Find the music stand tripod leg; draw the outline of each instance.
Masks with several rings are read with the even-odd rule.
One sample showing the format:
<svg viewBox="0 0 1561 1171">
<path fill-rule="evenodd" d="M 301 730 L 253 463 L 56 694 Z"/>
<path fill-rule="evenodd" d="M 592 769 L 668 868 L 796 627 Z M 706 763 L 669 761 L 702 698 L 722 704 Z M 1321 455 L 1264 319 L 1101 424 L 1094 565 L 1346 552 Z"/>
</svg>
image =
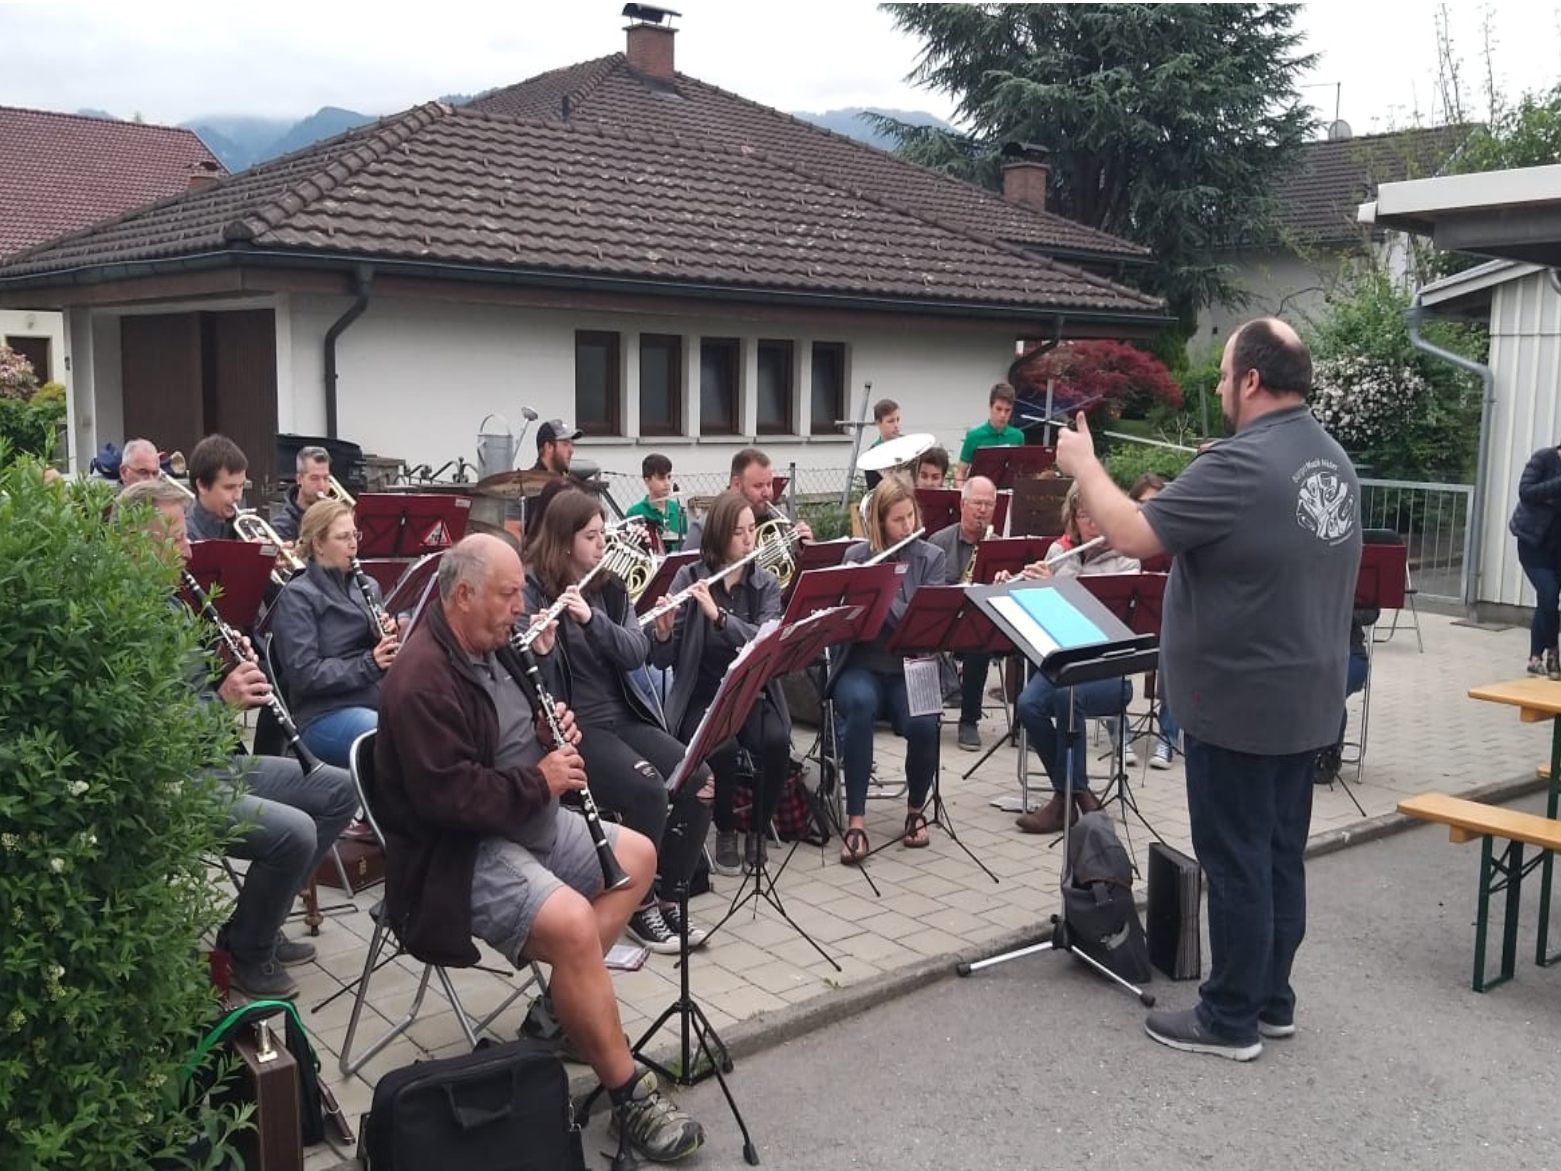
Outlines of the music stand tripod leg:
<svg viewBox="0 0 1561 1171">
<path fill-rule="evenodd" d="M 759 901 L 767 903 L 789 926 L 838 972 L 843 970 L 836 960 L 799 924 L 787 912 L 781 900 L 776 884 L 780 874 L 784 872 L 800 844 L 800 840 L 792 842 L 785 859 L 773 875 L 769 872 L 766 843 L 761 835 L 757 857 L 757 864 L 752 871 L 753 882 L 751 886 L 745 880 L 723 917 L 710 929 L 705 938 L 705 944 L 743 907 L 752 902 L 756 916 Z"/>
</svg>

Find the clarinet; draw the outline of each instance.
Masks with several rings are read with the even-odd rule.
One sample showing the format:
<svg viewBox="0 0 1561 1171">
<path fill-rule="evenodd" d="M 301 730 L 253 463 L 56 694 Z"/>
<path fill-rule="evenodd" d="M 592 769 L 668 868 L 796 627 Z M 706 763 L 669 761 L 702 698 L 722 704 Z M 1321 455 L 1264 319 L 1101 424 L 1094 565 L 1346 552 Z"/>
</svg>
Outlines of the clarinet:
<svg viewBox="0 0 1561 1171">
<path fill-rule="evenodd" d="M 534 713 L 543 717 L 555 747 L 563 747 L 567 741 L 557 717 L 556 702 L 543 683 L 535 656 L 529 648 L 529 643 L 521 645 L 521 630 L 511 634 L 509 645 L 522 666 L 521 673 L 511 672 L 524 693 Z M 599 860 L 605 890 L 617 890 L 629 885 L 633 879 L 621 868 L 608 841 L 595 803 L 588 786 L 580 790 L 583 813 Z"/>
<path fill-rule="evenodd" d="M 381 639 L 390 633 L 389 619 L 384 608 L 376 598 L 372 589 L 371 584 L 358 558 L 354 557 L 351 562 L 349 571 L 356 585 L 363 595 L 370 614 L 377 639 Z"/>
<path fill-rule="evenodd" d="M 241 662 L 258 662 L 257 658 L 245 653 L 240 635 L 221 618 L 209 596 L 192 574 L 186 571 L 181 575 L 184 588 L 196 602 L 202 615 L 215 626 L 224 651 L 235 665 Z M 312 774 L 322 766 L 322 762 L 304 745 L 298 730 L 274 683 L 265 704 L 282 730 L 290 748 L 307 774 Z"/>
</svg>

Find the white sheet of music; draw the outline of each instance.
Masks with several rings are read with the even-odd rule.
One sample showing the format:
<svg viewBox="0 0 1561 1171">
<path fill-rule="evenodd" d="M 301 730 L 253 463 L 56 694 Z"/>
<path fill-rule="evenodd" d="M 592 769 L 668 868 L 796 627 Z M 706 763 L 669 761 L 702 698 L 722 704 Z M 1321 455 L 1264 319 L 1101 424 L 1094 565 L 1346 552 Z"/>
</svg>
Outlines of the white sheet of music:
<svg viewBox="0 0 1561 1171">
<path fill-rule="evenodd" d="M 930 657 L 904 659 L 903 669 L 907 692 L 908 709 L 911 716 L 937 715 L 942 710 L 942 696 L 941 675 L 937 657 Z"/>
</svg>

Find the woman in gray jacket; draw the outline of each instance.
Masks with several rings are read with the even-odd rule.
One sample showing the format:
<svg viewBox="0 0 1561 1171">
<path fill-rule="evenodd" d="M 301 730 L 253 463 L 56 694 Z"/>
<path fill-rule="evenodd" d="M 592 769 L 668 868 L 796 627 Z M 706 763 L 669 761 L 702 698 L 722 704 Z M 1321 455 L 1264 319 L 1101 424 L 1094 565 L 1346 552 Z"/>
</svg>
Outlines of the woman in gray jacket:
<svg viewBox="0 0 1561 1171">
<path fill-rule="evenodd" d="M 276 597 L 271 623 L 272 659 L 305 745 L 326 763 L 346 768 L 351 744 L 363 733 L 377 727 L 380 684 L 399 646 L 393 620 L 387 617 L 388 630 L 381 628 L 371 612 L 365 594 L 350 573 L 359 538 L 352 509 L 338 500 L 321 500 L 310 506 L 300 524 L 296 549 L 307 565 Z M 377 604 L 383 606 L 378 585 L 363 577 Z"/>
<path fill-rule="evenodd" d="M 782 590 L 774 574 L 752 562 L 732 574 L 715 575 L 753 552 L 756 527 L 753 508 L 742 494 L 728 491 L 715 500 L 702 528 L 699 560 L 680 569 L 670 586 L 672 595 L 691 588 L 690 600 L 657 619 L 650 657 L 655 665 L 674 668 L 673 682 L 665 705 L 668 725 L 682 742 L 689 743 L 740 647 L 754 639 L 763 624 L 783 616 Z M 779 680 L 772 681 L 736 737 L 727 741 L 707 759 L 715 778 L 714 819 L 717 832 L 714 868 L 727 875 L 740 873 L 745 859 L 738 851 L 734 801 L 741 749 L 749 752 L 757 771 L 747 857 L 751 865 L 763 847 L 764 833 L 782 793 L 790 765 L 791 725 Z"/>
</svg>

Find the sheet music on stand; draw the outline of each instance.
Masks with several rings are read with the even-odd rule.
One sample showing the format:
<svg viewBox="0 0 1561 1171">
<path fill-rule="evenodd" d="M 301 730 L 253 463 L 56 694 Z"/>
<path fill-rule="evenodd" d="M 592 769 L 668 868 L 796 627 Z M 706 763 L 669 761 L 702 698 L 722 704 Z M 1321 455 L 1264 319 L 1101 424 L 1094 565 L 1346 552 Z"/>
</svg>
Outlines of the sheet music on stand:
<svg viewBox="0 0 1561 1171">
<path fill-rule="evenodd" d="M 943 705 L 940 665 L 936 657 L 928 656 L 904 659 L 903 670 L 907 691 L 908 710 L 911 716 L 938 715 Z"/>
</svg>

